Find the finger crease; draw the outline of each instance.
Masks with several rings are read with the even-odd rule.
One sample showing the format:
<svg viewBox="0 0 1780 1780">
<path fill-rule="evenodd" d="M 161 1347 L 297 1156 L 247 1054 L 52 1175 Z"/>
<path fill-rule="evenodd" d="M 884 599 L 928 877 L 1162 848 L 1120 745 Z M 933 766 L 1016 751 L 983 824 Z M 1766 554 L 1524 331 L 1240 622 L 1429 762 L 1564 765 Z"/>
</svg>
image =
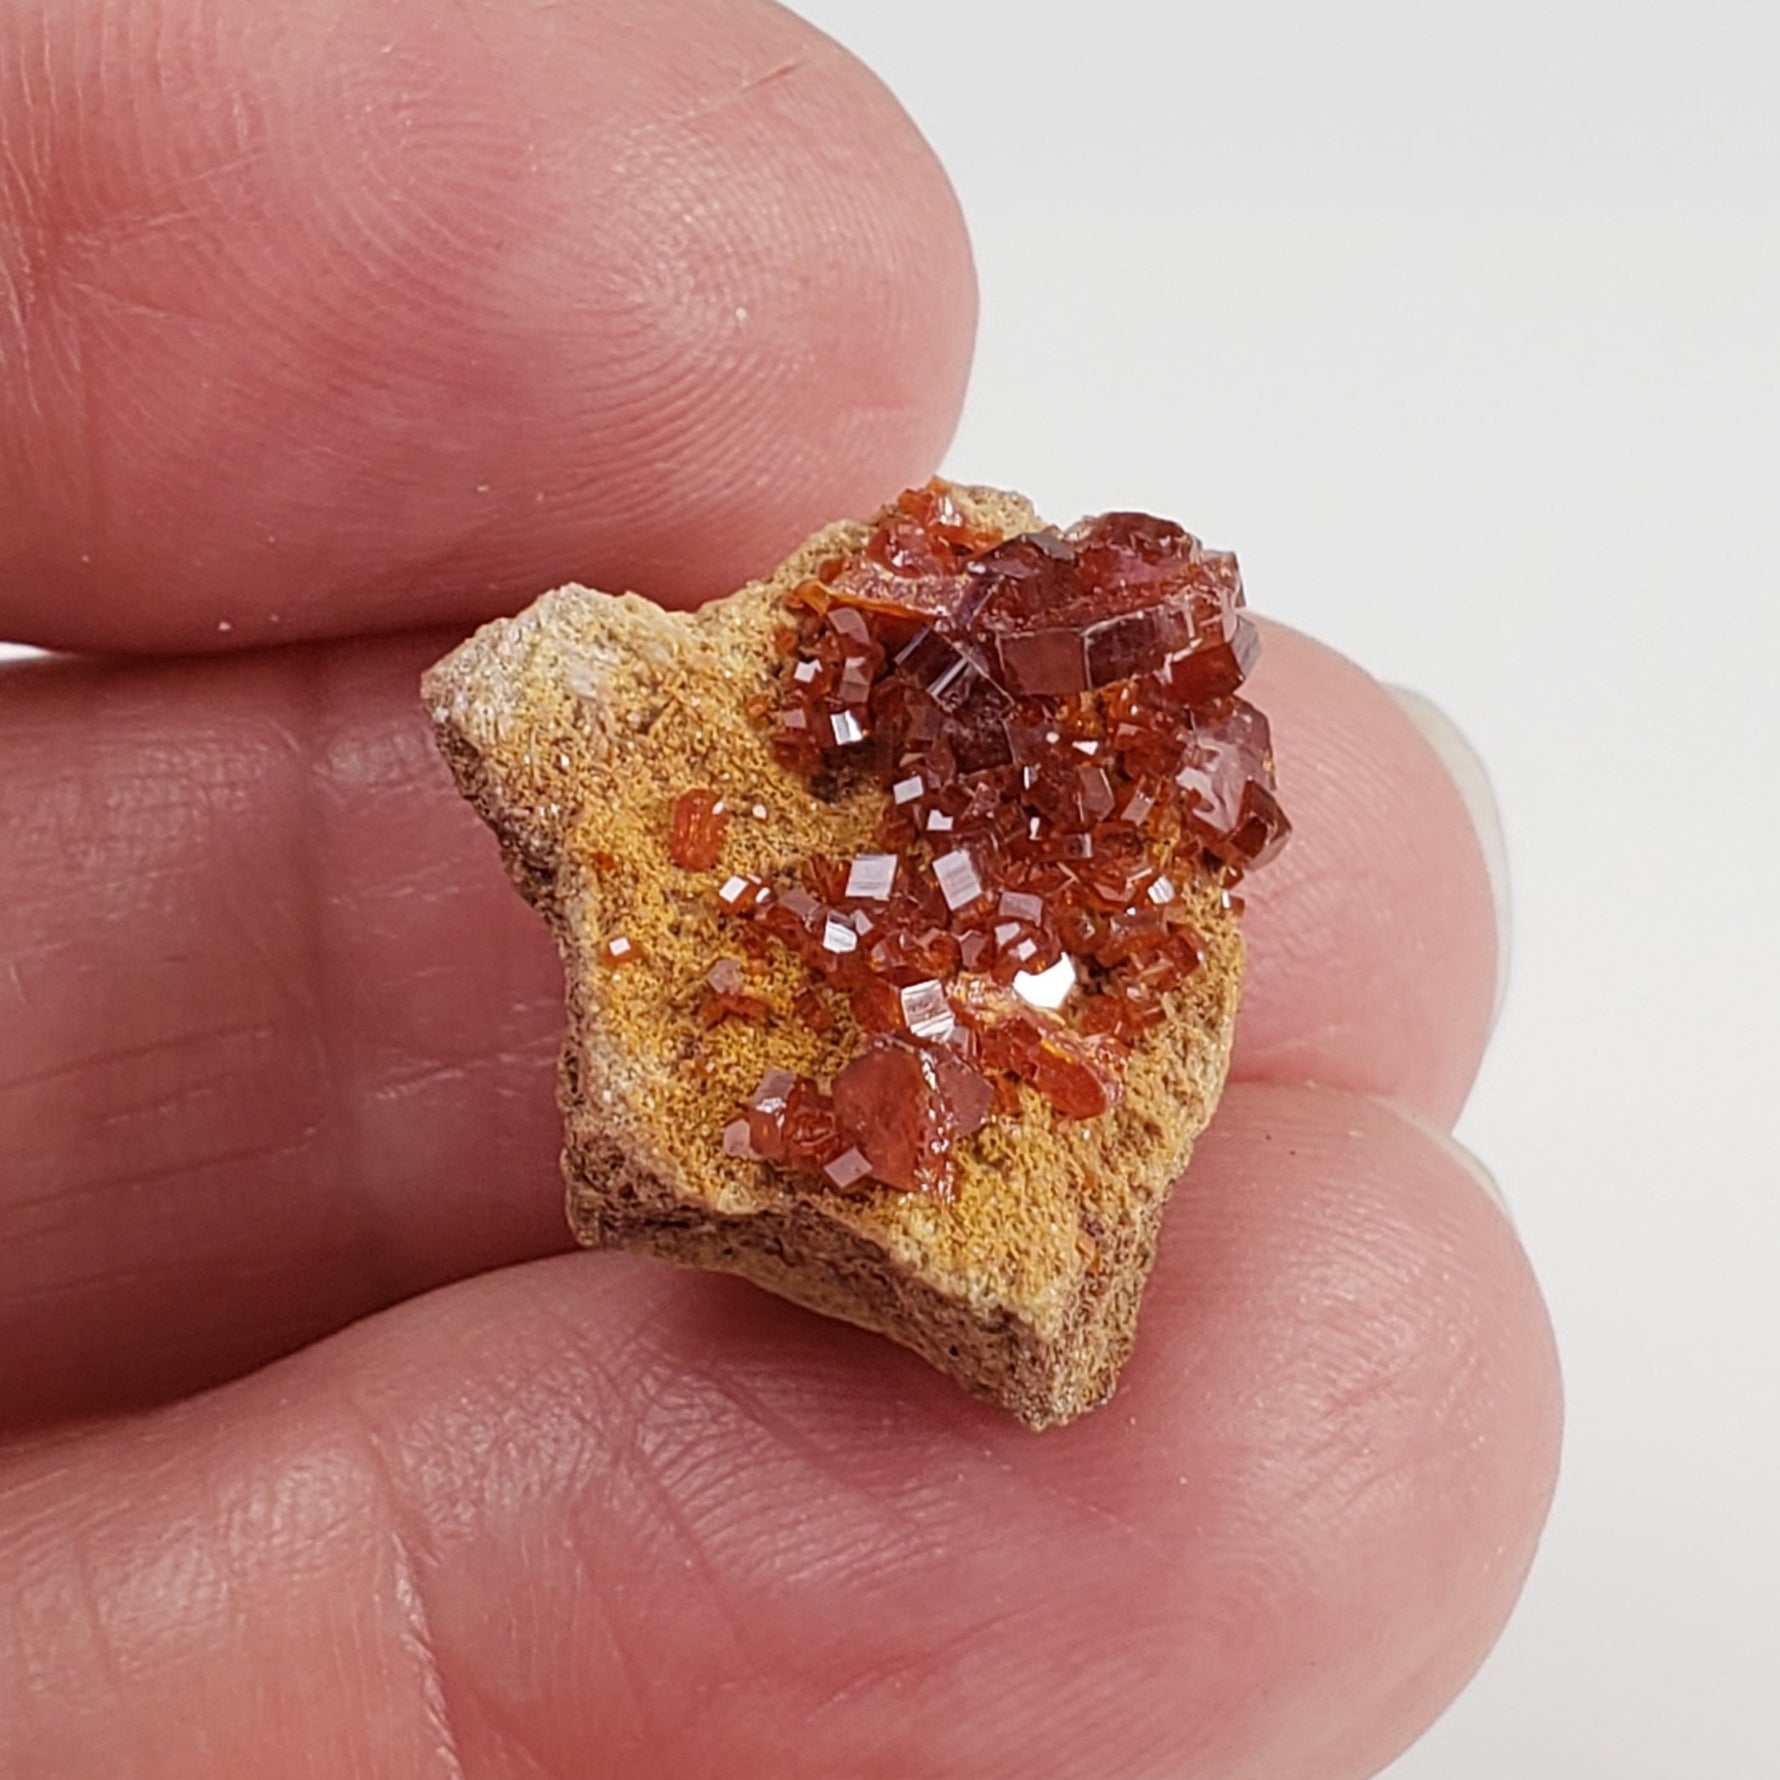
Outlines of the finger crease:
<svg viewBox="0 0 1780 1780">
<path fill-rule="evenodd" d="M 411 1662 L 423 1722 L 443 1780 L 467 1780 L 460 1737 L 433 1634 L 420 1551 L 423 1541 L 415 1534 L 381 1445 L 367 1430 L 361 1444 L 381 1502 L 389 1536 L 389 1552 L 393 1566 L 392 1592 L 401 1616 L 397 1634 L 401 1649 Z"/>
</svg>

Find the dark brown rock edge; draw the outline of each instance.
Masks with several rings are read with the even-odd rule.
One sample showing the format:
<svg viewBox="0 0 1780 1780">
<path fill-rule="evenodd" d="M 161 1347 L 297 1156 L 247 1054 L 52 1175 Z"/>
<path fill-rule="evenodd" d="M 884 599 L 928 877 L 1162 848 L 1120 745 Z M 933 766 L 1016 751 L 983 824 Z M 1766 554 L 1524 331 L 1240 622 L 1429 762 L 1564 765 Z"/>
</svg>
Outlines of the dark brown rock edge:
<svg viewBox="0 0 1780 1780">
<path fill-rule="evenodd" d="M 713 958 L 738 950 L 713 894 L 732 872 L 775 878 L 809 853 L 865 850 L 882 796 L 874 789 L 827 805 L 780 765 L 742 707 L 768 681 L 782 595 L 825 557 L 858 544 L 869 527 L 848 521 L 817 533 L 771 576 L 693 614 L 668 614 L 645 600 L 568 586 L 481 630 L 425 674 L 422 694 L 460 789 L 496 833 L 510 877 L 554 929 L 564 962 L 569 1020 L 559 1079 L 570 1224 L 579 1240 L 739 1274 L 806 1307 L 883 1333 L 1035 1428 L 1066 1421 L 1105 1401 L 1128 1354 L 1166 1200 L 1219 1096 L 1228 1062 L 1244 954 L 1235 922 L 1209 877 L 1188 886 L 1207 960 L 1170 1001 L 1170 1018 L 1133 1053 L 1120 1105 L 1092 1122 L 1062 1120 L 1033 1090 L 1023 1089 L 1018 1120 L 999 1120 L 962 1146 L 955 1203 L 879 1188 L 842 1194 L 721 1153 L 721 1129 L 770 1065 L 828 1078 L 859 1040 L 847 1020 L 826 1036 L 807 1031 L 789 1010 L 803 971 L 784 957 L 755 971 L 778 1019 L 703 1026 L 695 1011 Z M 735 813 L 721 861 L 706 873 L 672 864 L 666 846 L 674 799 L 697 785 L 720 790 Z M 971 516 L 1010 535 L 1039 524 L 1023 498 L 986 489 L 957 490 Z M 601 960 L 603 943 L 621 933 L 637 947 L 638 961 L 616 969 Z"/>
</svg>

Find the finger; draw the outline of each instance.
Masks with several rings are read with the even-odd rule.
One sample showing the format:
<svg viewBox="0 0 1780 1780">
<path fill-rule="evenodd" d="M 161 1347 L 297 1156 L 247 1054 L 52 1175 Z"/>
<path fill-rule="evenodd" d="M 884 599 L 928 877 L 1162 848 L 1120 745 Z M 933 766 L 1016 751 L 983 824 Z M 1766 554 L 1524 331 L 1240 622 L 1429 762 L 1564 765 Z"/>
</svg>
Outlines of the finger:
<svg viewBox="0 0 1780 1780">
<path fill-rule="evenodd" d="M 445 640 L 406 637 L 155 668 L 37 662 L 8 670 L 0 744 L 0 907 L 8 911 L 0 961 L 0 1324 L 0 1422 L 77 1414 L 201 1387 L 443 1280 L 565 1245 L 551 1076 L 561 1029 L 561 976 L 549 934 L 506 884 L 485 830 L 454 796 L 418 709 L 417 676 Z"/>
<path fill-rule="evenodd" d="M 847 1774 L 1353 1776 L 1371 1773 L 1445 1704 L 1491 1642 L 1521 1582 L 1551 1488 L 1558 1414 L 1552 1347 L 1514 1240 L 1449 1147 L 1367 1101 L 1313 1090 L 1238 1088 L 1179 1196 L 1133 1363 L 1113 1405 L 1066 1430 L 1036 1437 L 964 1398 L 900 1350 L 737 1286 L 609 1256 L 542 1263 L 437 1294 L 225 1393 L 123 1429 L 14 1459 L 4 1492 L 0 1615 L 32 1686 L 0 1714 L 0 1769 L 157 1775 L 455 1772 L 778 1776 Z"/>
<path fill-rule="evenodd" d="M 147 13 L 113 0 L 3 0 L 0 35 L 0 636 L 70 648 L 205 648 L 480 616 L 572 578 L 684 600 L 721 590 L 836 513 L 866 509 L 933 466 L 955 421 L 973 333 L 974 285 L 957 204 L 929 151 L 884 88 L 836 45 L 767 0 L 591 0 L 575 6 L 278 0 L 245 8 L 163 0 Z"/>
<path fill-rule="evenodd" d="M 546 931 L 510 892 L 486 833 L 452 794 L 417 707 L 415 672 L 442 644 L 413 639 L 127 671 L 87 664 L 43 664 L 9 675 L 0 735 L 0 906 L 12 911 L 0 961 L 0 1353 L 0 1419 L 44 1419 L 173 1395 L 231 1375 L 412 1292 L 563 1243 L 552 1071 L 561 1018 L 558 968 Z M 1389 1097 L 1437 1117 L 1449 1112 L 1475 1064 L 1487 1016 L 1491 934 L 1475 839 L 1425 745 L 1379 688 L 1317 644 L 1274 633 L 1267 690 L 1297 835 L 1276 866 L 1252 880 L 1251 980 L 1239 1026 L 1238 1072 L 1251 1079 L 1308 1077 Z"/>
<path fill-rule="evenodd" d="M 1483 838 L 1451 772 L 1397 698 L 1354 664 L 1300 633 L 1272 624 L 1249 694 L 1272 719 L 1281 795 L 1295 829 L 1283 853 L 1243 885 L 1250 964 L 1231 1069 L 1239 1079 L 1314 1082 L 1394 1099 L 1447 1125 L 1457 1117 L 1474 1078 L 1493 1022 L 1502 943 Z"/>
</svg>

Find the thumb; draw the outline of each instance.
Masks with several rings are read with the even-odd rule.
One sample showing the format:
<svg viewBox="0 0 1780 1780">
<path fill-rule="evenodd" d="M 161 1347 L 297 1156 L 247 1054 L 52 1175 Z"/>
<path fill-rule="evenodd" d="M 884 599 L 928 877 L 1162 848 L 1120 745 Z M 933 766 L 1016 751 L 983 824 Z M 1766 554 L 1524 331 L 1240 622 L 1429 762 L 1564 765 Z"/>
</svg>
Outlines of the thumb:
<svg viewBox="0 0 1780 1780">
<path fill-rule="evenodd" d="M 190 1780 L 346 1775 L 670 1780 L 1161 1775 L 1359 1780 L 1407 1743 L 1458 1688 L 1495 1634 L 1521 1582 L 1552 1485 L 1558 1398 L 1549 1334 L 1523 1255 L 1453 1144 L 1357 1095 L 1242 1084 L 1231 1089 L 1172 1206 L 1137 1350 L 1111 1407 L 1039 1437 L 970 1401 L 903 1352 L 739 1285 L 623 1256 L 563 1256 L 464 1281 L 371 1319 L 263 1372 L 183 1405 L 0 1459 L 0 1774 Z"/>
</svg>

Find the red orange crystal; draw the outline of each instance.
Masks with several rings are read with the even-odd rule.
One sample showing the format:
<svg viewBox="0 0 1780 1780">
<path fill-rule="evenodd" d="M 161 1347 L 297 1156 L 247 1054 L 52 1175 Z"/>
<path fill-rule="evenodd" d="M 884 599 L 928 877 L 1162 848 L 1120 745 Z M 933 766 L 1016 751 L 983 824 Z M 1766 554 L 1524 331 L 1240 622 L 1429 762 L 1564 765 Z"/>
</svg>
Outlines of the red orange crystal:
<svg viewBox="0 0 1780 1780">
<path fill-rule="evenodd" d="M 669 855 L 677 865 L 690 870 L 709 870 L 719 862 L 731 818 L 724 800 L 716 792 L 701 788 L 686 792 L 677 799 L 673 808 L 668 845 Z"/>
<path fill-rule="evenodd" d="M 1004 540 L 973 526 L 942 483 L 899 496 L 858 551 L 828 562 L 789 597 L 778 700 L 750 702 L 783 764 L 812 777 L 873 779 L 887 795 L 873 847 L 850 859 L 811 858 L 793 883 L 731 878 L 717 892 L 719 908 L 802 961 L 811 982 L 795 999 L 800 1018 L 820 1031 L 834 1023 L 825 995 L 843 996 L 867 1042 L 828 1088 L 775 1069 L 724 1133 L 724 1149 L 847 1189 L 872 1183 L 949 1195 L 955 1146 L 1028 1084 L 1066 1118 L 1093 1119 L 1116 1103 L 1130 1046 L 1167 1015 L 1166 997 L 1198 969 L 1203 949 L 1181 887 L 1203 870 L 1229 883 L 1276 854 L 1290 830 L 1276 797 L 1267 719 L 1235 695 L 1259 649 L 1235 562 L 1164 519 L 1122 512 Z M 675 859 L 716 863 L 721 805 L 703 791 L 675 805 Z M 741 996 L 739 960 L 735 984 L 711 982 L 710 997 Z"/>
<path fill-rule="evenodd" d="M 730 1016 L 757 1023 L 769 1018 L 771 1006 L 763 997 L 747 992 L 745 967 L 741 959 L 721 956 L 712 966 L 706 977 L 706 991 L 699 1005 L 699 1017 L 707 1025 L 714 1025 Z"/>
</svg>

